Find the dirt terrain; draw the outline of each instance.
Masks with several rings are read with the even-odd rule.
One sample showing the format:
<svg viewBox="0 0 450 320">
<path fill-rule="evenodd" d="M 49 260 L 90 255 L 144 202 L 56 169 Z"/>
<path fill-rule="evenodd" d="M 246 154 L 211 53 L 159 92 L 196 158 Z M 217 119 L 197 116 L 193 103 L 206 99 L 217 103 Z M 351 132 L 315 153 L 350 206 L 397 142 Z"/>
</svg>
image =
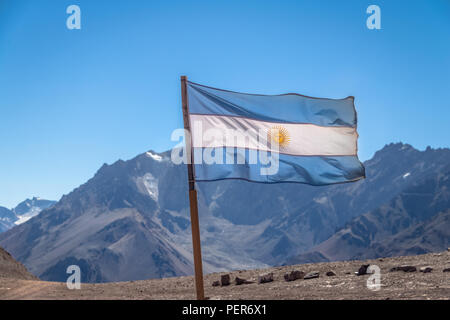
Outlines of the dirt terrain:
<svg viewBox="0 0 450 320">
<path fill-rule="evenodd" d="M 360 261 L 308 264 L 292 266 L 278 267 L 261 270 L 234 271 L 229 273 L 231 277 L 231 284 L 227 286 L 212 286 L 213 281 L 220 280 L 220 276 L 227 273 L 213 273 L 205 276 L 205 288 L 206 296 L 212 300 L 251 299 L 450 299 L 450 272 L 443 272 L 444 269 L 450 268 L 450 251 L 440 253 Z M 11 277 L 0 277 L 0 299 L 195 299 L 193 277 L 183 277 L 114 283 L 92 284 L 82 284 L 80 290 L 69 290 L 65 283 L 49 282 L 19 279 Z M 370 275 L 357 276 L 356 273 L 362 264 L 374 264 L 381 268 L 381 289 L 377 291 L 368 290 L 366 282 Z M 295 270 L 306 272 L 316 271 L 320 272 L 319 278 L 309 279 L 300 279 L 289 282 L 284 281 L 284 274 Z M 273 272 L 273 282 L 257 284 L 258 275 Z M 413 272 L 395 271 L 391 273 L 390 269 L 404 265 L 416 266 L 417 271 Z M 234 281 L 236 276 L 256 283 L 249 284 L 235 285 Z M 420 267 L 430 266 L 433 270 L 428 273 L 419 272 Z M 331 277 L 325 274 L 332 270 L 336 275 Z"/>
</svg>

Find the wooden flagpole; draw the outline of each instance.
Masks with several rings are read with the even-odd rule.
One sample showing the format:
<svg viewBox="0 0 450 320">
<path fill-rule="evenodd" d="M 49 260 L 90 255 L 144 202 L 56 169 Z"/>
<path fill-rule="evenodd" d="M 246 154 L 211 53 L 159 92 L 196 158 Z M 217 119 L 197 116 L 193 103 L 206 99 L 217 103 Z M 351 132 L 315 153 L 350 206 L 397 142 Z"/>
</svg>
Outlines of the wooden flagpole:
<svg viewBox="0 0 450 320">
<path fill-rule="evenodd" d="M 184 126 L 185 130 L 189 132 L 190 136 L 185 138 L 186 149 L 188 176 L 189 189 L 190 211 L 192 235 L 193 251 L 195 274 L 195 281 L 197 297 L 198 300 L 205 300 L 204 291 L 203 274 L 202 265 L 201 248 L 199 224 L 198 212 L 197 193 L 195 187 L 195 182 L 192 145 L 191 134 L 191 130 L 189 118 L 189 108 L 187 92 L 187 76 L 181 76 L 182 109 L 183 113 Z"/>
</svg>

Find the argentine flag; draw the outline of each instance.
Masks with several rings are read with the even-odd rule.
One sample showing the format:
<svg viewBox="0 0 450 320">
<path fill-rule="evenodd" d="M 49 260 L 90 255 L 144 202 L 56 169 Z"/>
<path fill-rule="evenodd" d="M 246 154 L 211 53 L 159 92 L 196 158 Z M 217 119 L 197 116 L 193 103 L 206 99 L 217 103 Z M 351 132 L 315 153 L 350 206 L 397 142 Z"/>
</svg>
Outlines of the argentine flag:
<svg viewBox="0 0 450 320">
<path fill-rule="evenodd" d="M 210 181 L 228 179 L 240 179 L 254 182 L 269 183 L 279 183 L 286 182 L 322 185 L 355 181 L 365 177 L 365 169 L 357 156 L 357 118 L 353 97 L 338 99 L 315 98 L 292 93 L 279 95 L 266 95 L 239 93 L 209 87 L 187 81 L 188 110 L 191 132 L 191 144 L 193 153 L 195 181 Z"/>
</svg>

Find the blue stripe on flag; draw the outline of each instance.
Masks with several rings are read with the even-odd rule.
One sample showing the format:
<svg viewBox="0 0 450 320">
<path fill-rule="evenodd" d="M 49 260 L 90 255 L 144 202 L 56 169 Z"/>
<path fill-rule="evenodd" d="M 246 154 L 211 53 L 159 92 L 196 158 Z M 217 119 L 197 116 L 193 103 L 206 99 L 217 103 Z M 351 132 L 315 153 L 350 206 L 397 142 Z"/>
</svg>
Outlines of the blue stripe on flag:
<svg viewBox="0 0 450 320">
<path fill-rule="evenodd" d="M 308 97 L 296 94 L 274 95 L 258 95 L 232 92 L 208 87 L 190 82 L 188 82 L 189 113 L 196 114 L 240 116 L 258 120 L 285 123 L 308 123 L 323 126 L 337 126 L 356 127 L 357 120 L 353 97 L 348 97 L 344 99 L 329 99 Z"/>
<path fill-rule="evenodd" d="M 273 175 L 261 175 L 260 168 L 269 166 L 263 165 L 258 159 L 257 164 L 249 164 L 249 149 L 238 149 L 237 152 L 232 149 L 228 150 L 230 155 L 234 158 L 236 153 L 245 153 L 245 164 L 230 164 L 226 164 L 227 148 L 215 148 L 223 153 L 223 164 L 195 164 L 195 177 L 196 181 L 210 181 L 228 179 L 240 179 L 254 182 L 269 183 L 279 183 L 288 182 L 303 183 L 317 186 L 354 181 L 361 179 L 365 177 L 365 168 L 356 156 L 337 156 L 333 157 L 317 156 L 295 156 L 279 154 L 279 168 L 277 173 Z M 198 154 L 204 151 L 204 148 L 195 148 L 195 157 L 199 159 Z"/>
</svg>

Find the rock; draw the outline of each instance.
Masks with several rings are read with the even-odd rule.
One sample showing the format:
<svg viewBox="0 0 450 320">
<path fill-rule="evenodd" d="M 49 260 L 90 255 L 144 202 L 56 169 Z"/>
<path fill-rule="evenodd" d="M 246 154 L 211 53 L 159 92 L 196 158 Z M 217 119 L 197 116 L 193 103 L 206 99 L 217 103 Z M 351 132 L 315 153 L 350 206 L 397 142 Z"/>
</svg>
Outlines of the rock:
<svg viewBox="0 0 450 320">
<path fill-rule="evenodd" d="M 335 272 L 331 271 L 328 271 L 326 274 L 326 276 L 336 276 Z"/>
<path fill-rule="evenodd" d="M 220 285 L 220 281 L 216 280 L 218 281 L 214 281 L 212 284 L 213 287 L 219 286 Z"/>
<path fill-rule="evenodd" d="M 426 273 L 430 273 L 433 269 L 432 267 L 426 266 L 427 267 L 422 267 L 418 270 L 421 272 Z"/>
<path fill-rule="evenodd" d="M 294 281 L 298 279 L 302 279 L 304 277 L 305 273 L 301 271 L 292 271 L 292 272 L 285 274 L 284 277 L 285 281 Z"/>
<path fill-rule="evenodd" d="M 446 268 L 442 270 L 444 271 L 442 272 L 450 272 L 450 268 Z"/>
<path fill-rule="evenodd" d="M 305 281 L 307 279 L 319 278 L 320 273 L 316 271 L 311 272 L 307 273 L 304 277 Z"/>
<path fill-rule="evenodd" d="M 356 274 L 359 276 L 364 275 L 368 274 L 367 273 L 367 270 L 370 265 L 368 264 L 364 265 L 361 265 L 361 266 Z"/>
<path fill-rule="evenodd" d="M 245 280 L 247 279 L 241 279 L 243 278 L 236 277 L 235 280 L 235 284 L 237 285 L 248 284 L 255 283 L 251 281 L 249 281 Z"/>
<path fill-rule="evenodd" d="M 412 266 L 405 266 L 407 267 L 403 267 L 403 271 L 406 272 L 415 272 L 417 271 L 416 267 Z"/>
<path fill-rule="evenodd" d="M 404 266 L 395 267 L 390 269 L 390 272 L 400 271 L 409 272 L 416 272 L 417 270 L 415 266 L 414 266 L 402 265 Z"/>
<path fill-rule="evenodd" d="M 226 286 L 230 285 L 230 275 L 228 274 L 224 275 L 222 275 L 221 278 L 221 286 Z"/>
<path fill-rule="evenodd" d="M 271 282 L 273 281 L 273 273 L 269 273 L 267 274 L 259 275 L 258 278 L 258 283 L 261 284 Z"/>
</svg>

